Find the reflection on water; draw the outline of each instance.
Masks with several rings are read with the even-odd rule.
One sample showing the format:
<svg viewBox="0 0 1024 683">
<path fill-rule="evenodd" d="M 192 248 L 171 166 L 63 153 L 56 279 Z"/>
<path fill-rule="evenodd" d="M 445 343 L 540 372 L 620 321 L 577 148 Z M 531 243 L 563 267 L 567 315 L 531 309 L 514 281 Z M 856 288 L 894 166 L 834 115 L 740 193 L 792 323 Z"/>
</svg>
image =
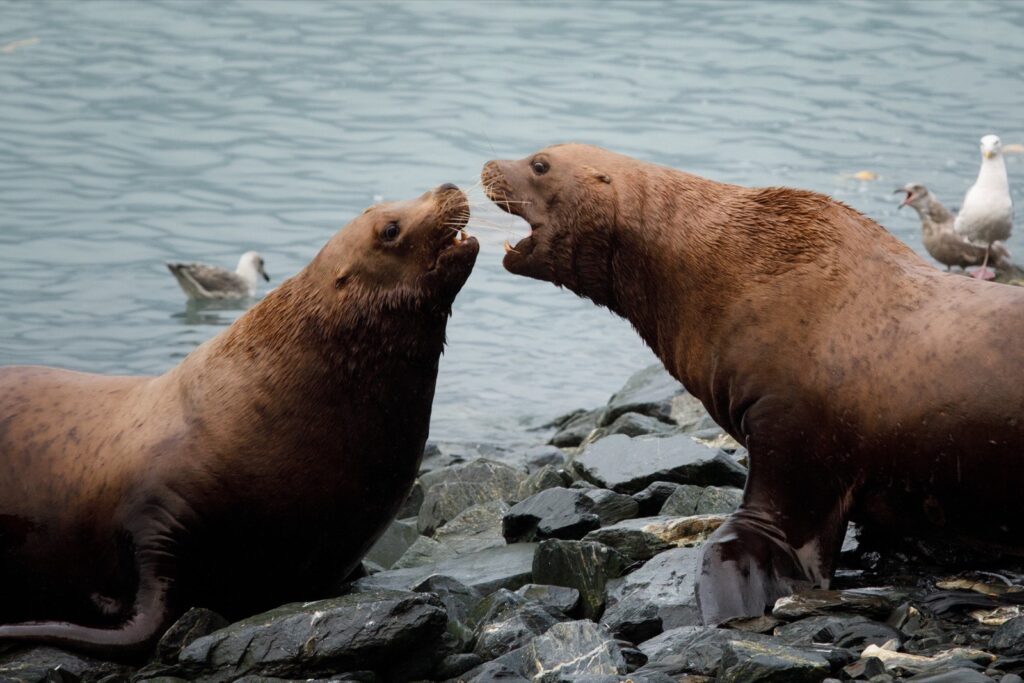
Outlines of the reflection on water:
<svg viewBox="0 0 1024 683">
<path fill-rule="evenodd" d="M 212 325 L 221 328 L 228 325 L 236 319 L 240 313 L 256 302 L 256 299 L 226 300 L 198 300 L 190 299 L 185 302 L 184 311 L 171 314 L 171 317 L 184 324 L 191 325 Z"/>
<path fill-rule="evenodd" d="M 248 248 L 263 252 L 277 279 L 302 267 L 337 228 L 376 199 L 408 198 L 446 181 L 473 187 L 484 160 L 519 156 L 550 142 L 588 141 L 728 182 L 803 186 L 831 194 L 870 215 L 921 252 L 916 217 L 895 213 L 894 186 L 923 181 L 946 205 L 957 205 L 977 172 L 979 136 L 996 131 L 1006 144 L 1024 142 L 1024 3 L 838 3 L 406 3 L 238 2 L 232 3 L 0 2 L 0 46 L 20 42 L 0 62 L 0 363 L 48 363 L 104 372 L 160 373 L 238 316 L 240 310 L 188 306 L 163 262 L 182 259 L 229 264 Z M 441 439 L 521 441 L 523 427 L 576 407 L 600 404 L 635 369 L 654 360 L 626 323 L 551 285 L 508 276 L 500 268 L 502 233 L 485 230 L 478 265 L 456 305 L 440 373 L 432 435 Z M 1022 205 L 1024 156 L 1008 158 L 1014 197 Z M 473 192 L 487 220 L 511 223 Z M 878 180 L 857 180 L 858 170 L 877 174 Z"/>
</svg>

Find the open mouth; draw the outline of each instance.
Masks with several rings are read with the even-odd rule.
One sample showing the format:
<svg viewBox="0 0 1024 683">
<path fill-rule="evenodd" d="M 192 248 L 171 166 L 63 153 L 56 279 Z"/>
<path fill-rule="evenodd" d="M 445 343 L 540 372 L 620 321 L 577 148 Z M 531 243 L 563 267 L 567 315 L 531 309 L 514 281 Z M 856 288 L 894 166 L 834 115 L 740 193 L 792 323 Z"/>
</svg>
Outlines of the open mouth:
<svg viewBox="0 0 1024 683">
<path fill-rule="evenodd" d="M 440 239 L 435 256 L 435 260 L 429 270 L 435 270 L 450 260 L 477 254 L 478 248 L 477 239 L 467 233 L 466 228 L 469 217 L 468 205 L 463 201 L 445 216 L 440 222 Z"/>
<path fill-rule="evenodd" d="M 524 203 L 515 200 L 510 197 L 508 192 L 499 187 L 485 183 L 487 197 L 502 210 L 507 213 L 523 219 L 529 227 L 529 232 L 526 236 L 521 238 L 513 245 L 508 239 L 504 240 L 504 250 L 506 254 L 514 253 L 521 254 L 526 254 L 532 251 L 534 233 L 540 228 L 542 224 L 531 222 L 524 214 Z"/>
</svg>

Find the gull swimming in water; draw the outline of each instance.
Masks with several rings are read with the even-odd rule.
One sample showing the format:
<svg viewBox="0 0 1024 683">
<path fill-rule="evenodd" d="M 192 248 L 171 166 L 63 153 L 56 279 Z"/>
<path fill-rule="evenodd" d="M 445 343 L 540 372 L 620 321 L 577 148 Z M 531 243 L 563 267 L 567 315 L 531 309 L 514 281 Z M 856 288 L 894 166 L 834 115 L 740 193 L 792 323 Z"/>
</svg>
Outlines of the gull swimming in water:
<svg viewBox="0 0 1024 683">
<path fill-rule="evenodd" d="M 954 224 L 956 232 L 974 242 L 986 245 L 986 256 L 979 271 L 975 272 L 975 277 L 984 277 L 990 249 L 993 242 L 1007 239 L 1010 235 L 1012 227 L 1013 207 L 1009 189 L 1006 167 L 1001 151 L 1001 141 L 996 135 L 986 135 L 981 140 L 982 161 L 977 180 L 967 192 Z"/>
<path fill-rule="evenodd" d="M 259 275 L 269 282 L 269 277 L 265 271 L 263 258 L 256 251 L 249 251 L 242 255 L 234 272 L 220 267 L 197 263 L 186 264 L 169 262 L 167 266 L 189 299 L 208 300 L 241 299 L 255 296 Z"/>
<path fill-rule="evenodd" d="M 909 183 L 893 192 L 907 194 L 898 208 L 909 205 L 916 210 L 921 220 L 922 242 L 928 253 L 948 270 L 953 266 L 958 266 L 964 269 L 982 264 L 986 253 L 985 247 L 971 243 L 964 237 L 956 233 L 954 229 L 955 216 L 923 185 L 918 183 Z M 1009 260 L 1010 254 L 1000 242 L 994 242 L 991 248 L 991 259 L 995 268 L 1004 269 L 1013 267 Z"/>
</svg>

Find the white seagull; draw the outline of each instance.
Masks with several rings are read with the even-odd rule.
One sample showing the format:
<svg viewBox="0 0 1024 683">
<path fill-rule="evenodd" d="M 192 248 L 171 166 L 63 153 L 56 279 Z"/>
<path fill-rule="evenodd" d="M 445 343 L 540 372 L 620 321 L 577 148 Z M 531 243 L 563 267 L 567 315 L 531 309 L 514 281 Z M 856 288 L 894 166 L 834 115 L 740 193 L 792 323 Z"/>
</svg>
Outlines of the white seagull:
<svg viewBox="0 0 1024 683">
<path fill-rule="evenodd" d="M 249 251 L 242 255 L 234 272 L 220 267 L 197 263 L 179 263 L 167 262 L 167 267 L 175 277 L 181 288 L 190 299 L 207 300 L 241 299 L 255 296 L 259 275 L 269 282 L 269 278 L 264 269 L 264 260 L 256 251 Z"/>
<path fill-rule="evenodd" d="M 975 277 L 984 278 L 987 274 L 986 267 L 992 243 L 999 240 L 1005 240 L 1011 235 L 1013 211 L 1006 168 L 1000 139 L 994 135 L 986 135 L 981 140 L 982 161 L 977 180 L 967 192 L 954 224 L 956 232 L 972 241 L 986 246 L 986 254 L 981 269 L 975 272 Z"/>
</svg>

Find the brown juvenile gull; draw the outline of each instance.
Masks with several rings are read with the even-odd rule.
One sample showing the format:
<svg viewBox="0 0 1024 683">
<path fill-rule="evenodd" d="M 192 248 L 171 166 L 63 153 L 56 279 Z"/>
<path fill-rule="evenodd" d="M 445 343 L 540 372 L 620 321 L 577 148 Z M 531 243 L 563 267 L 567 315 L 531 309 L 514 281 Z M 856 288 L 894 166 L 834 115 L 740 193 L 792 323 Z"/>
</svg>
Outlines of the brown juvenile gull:
<svg viewBox="0 0 1024 683">
<path fill-rule="evenodd" d="M 975 273 L 975 277 L 984 278 L 990 248 L 993 242 L 1006 239 L 1011 235 L 1013 211 L 1005 162 L 1001 152 L 1001 141 L 996 135 L 986 135 L 981 140 L 982 161 L 977 180 L 967 192 L 954 224 L 956 232 L 977 243 L 986 245 L 986 257 L 980 270 Z"/>
<path fill-rule="evenodd" d="M 917 211 L 921 221 L 922 241 L 927 252 L 948 270 L 954 265 L 964 269 L 982 264 L 985 258 L 985 247 L 973 244 L 954 231 L 955 216 L 921 183 L 908 183 L 894 192 L 907 194 L 898 208 L 909 205 Z M 1010 254 L 1000 242 L 992 244 L 991 257 L 994 266 L 999 269 L 1011 268 Z"/>
<path fill-rule="evenodd" d="M 234 272 L 221 267 L 198 263 L 167 263 L 168 268 L 176 278 L 181 288 L 190 299 L 205 300 L 241 299 L 255 296 L 259 275 L 269 282 L 269 278 L 264 269 L 264 260 L 256 251 L 249 251 L 242 255 Z"/>
</svg>

